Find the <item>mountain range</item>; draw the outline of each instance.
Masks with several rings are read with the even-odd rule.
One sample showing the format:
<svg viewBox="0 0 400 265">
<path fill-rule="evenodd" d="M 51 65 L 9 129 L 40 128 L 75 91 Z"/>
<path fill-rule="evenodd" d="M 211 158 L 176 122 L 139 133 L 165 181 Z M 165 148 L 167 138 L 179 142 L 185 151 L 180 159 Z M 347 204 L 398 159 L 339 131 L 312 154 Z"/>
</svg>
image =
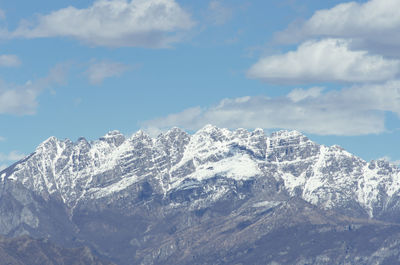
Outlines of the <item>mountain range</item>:
<svg viewBox="0 0 400 265">
<path fill-rule="evenodd" d="M 400 264 L 400 168 L 383 160 L 367 162 L 338 146 L 319 145 L 297 131 L 279 131 L 268 135 L 261 129 L 250 131 L 244 129 L 230 130 L 208 125 L 191 135 L 176 127 L 154 138 L 141 131 L 127 138 L 118 131 L 112 131 L 94 142 L 80 137 L 76 142 L 51 137 L 42 143 L 28 156 L 0 172 L 0 233 L 8 238 L 36 238 L 63 248 L 88 249 L 102 259 L 122 265 L 129 264 Z"/>
</svg>

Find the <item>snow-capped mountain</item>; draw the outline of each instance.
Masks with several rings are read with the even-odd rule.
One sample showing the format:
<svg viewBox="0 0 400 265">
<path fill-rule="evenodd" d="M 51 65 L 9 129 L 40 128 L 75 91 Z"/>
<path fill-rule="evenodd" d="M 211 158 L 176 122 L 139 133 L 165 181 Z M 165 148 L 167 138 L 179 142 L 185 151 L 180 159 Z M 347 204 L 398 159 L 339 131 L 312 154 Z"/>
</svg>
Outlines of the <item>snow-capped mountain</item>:
<svg viewBox="0 0 400 265">
<path fill-rule="evenodd" d="M 206 220 L 219 223 L 217 216 L 228 216 L 239 225 L 246 221 L 242 217 L 248 215 L 257 219 L 259 213 L 268 214 L 271 209 L 289 209 L 293 199 L 303 200 L 323 211 L 331 211 L 347 217 L 396 222 L 400 222 L 400 169 L 382 160 L 367 162 L 351 154 L 338 146 L 325 146 L 316 144 L 297 131 L 279 131 L 267 136 L 261 128 L 251 131 L 240 129 L 232 131 L 209 125 L 191 135 L 175 127 L 153 139 L 142 130 L 127 138 L 117 131 L 110 132 L 96 141 L 91 141 L 81 138 L 74 142 L 51 137 L 39 145 L 33 153 L 0 173 L 0 233 L 11 236 L 26 234 L 39 237 L 49 237 L 59 242 L 69 242 L 70 246 L 83 241 L 105 256 L 113 257 L 118 256 L 121 262 L 128 264 L 133 260 L 152 265 L 156 259 L 164 262 L 176 252 L 163 245 L 171 235 L 195 225 L 201 226 Z M 158 231 L 165 231 L 164 241 L 154 234 Z M 113 246 L 114 242 L 126 242 L 126 248 Z M 157 254 L 148 250 L 152 245 L 157 245 Z M 99 229 L 103 231 L 104 235 L 96 234 Z M 180 245 L 174 242 L 173 249 Z"/>
<path fill-rule="evenodd" d="M 157 192 L 165 195 L 174 190 L 186 189 L 198 185 L 203 181 L 217 176 L 238 181 L 263 178 L 268 175 L 283 183 L 283 187 L 292 196 L 300 196 L 308 202 L 328 209 L 346 207 L 350 204 L 358 205 L 371 217 L 381 213 L 393 197 L 399 195 L 400 185 L 400 169 L 381 160 L 368 163 L 337 146 L 328 147 L 314 143 L 297 131 L 279 131 L 267 137 L 260 128 L 251 132 L 243 129 L 232 131 L 221 129 L 208 125 L 191 136 L 176 127 L 154 139 L 141 130 L 128 139 L 117 131 L 110 132 L 96 141 L 90 142 L 83 138 L 73 143 L 70 139 L 62 140 L 51 137 L 38 146 L 30 156 L 0 174 L 2 181 L 15 181 L 21 183 L 28 189 L 36 192 L 45 198 L 56 196 L 72 208 L 81 201 L 97 199 L 113 195 L 144 179 L 150 178 Z M 217 188 L 212 196 L 221 196 L 226 190 Z"/>
</svg>

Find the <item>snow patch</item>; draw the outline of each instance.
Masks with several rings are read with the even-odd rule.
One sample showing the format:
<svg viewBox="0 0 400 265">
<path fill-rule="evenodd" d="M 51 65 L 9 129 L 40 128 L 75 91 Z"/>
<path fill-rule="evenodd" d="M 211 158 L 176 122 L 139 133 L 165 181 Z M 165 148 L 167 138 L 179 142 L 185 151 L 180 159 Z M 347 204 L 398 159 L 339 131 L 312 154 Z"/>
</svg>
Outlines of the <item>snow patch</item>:
<svg viewBox="0 0 400 265">
<path fill-rule="evenodd" d="M 194 179 L 200 181 L 208 179 L 213 177 L 218 176 L 229 178 L 237 180 L 246 180 L 250 178 L 255 177 L 262 174 L 257 162 L 250 158 L 250 156 L 246 154 L 238 154 L 215 162 L 211 162 L 200 165 L 198 165 L 196 169 L 193 173 L 186 176 L 185 179 Z M 171 188 L 175 188 L 182 183 L 183 179 L 179 179 L 174 183 L 173 183 Z"/>
<path fill-rule="evenodd" d="M 93 196 L 90 197 L 97 199 L 111 195 L 111 194 L 119 192 L 130 186 L 138 181 L 140 179 L 136 176 L 131 176 L 133 177 L 124 178 L 117 182 L 105 187 L 101 188 L 92 188 L 87 191 Z"/>
<path fill-rule="evenodd" d="M 252 205 L 252 207 L 257 208 L 267 208 L 267 209 L 275 207 L 281 204 L 283 202 L 277 201 L 262 201 L 257 203 L 256 203 Z"/>
</svg>

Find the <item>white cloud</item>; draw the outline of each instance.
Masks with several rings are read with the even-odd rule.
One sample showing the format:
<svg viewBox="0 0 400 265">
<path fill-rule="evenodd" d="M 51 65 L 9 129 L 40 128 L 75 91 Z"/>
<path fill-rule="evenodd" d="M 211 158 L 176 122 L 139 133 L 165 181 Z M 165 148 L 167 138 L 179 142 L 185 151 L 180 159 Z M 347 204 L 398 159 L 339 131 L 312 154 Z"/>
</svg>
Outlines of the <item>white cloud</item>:
<svg viewBox="0 0 400 265">
<path fill-rule="evenodd" d="M 1 164 L 0 167 L 0 171 L 1 171 L 7 168 L 9 166 L 5 164 Z"/>
<path fill-rule="evenodd" d="M 6 140 L 6 138 L 2 136 L 0 136 L 0 142 L 2 142 Z"/>
<path fill-rule="evenodd" d="M 20 160 L 25 157 L 25 155 L 17 151 L 12 151 L 8 154 L 0 153 L 0 160 L 1 162 L 8 161 L 15 161 Z"/>
<path fill-rule="evenodd" d="M 91 84 L 101 84 L 105 78 L 116 77 L 121 75 L 130 68 L 126 65 L 122 63 L 116 62 L 111 62 L 103 61 L 101 62 L 95 62 L 90 65 L 86 72 L 86 74 Z"/>
<path fill-rule="evenodd" d="M 233 9 L 228 7 L 229 6 L 224 5 L 222 1 L 214 0 L 213 0 L 209 2 L 208 9 L 208 17 L 207 17 L 211 22 L 212 23 L 216 25 L 220 25 L 224 24 L 229 20 L 230 20 L 233 14 Z"/>
<path fill-rule="evenodd" d="M 20 58 L 19 60 L 18 56 L 10 54 L 2 54 L 4 55 L 0 55 L 0 67 L 16 67 L 20 65 L 21 63 Z"/>
<path fill-rule="evenodd" d="M 372 0 L 364 3 L 350 2 L 340 4 L 330 9 L 319 10 L 315 12 L 313 16 L 303 23 L 291 25 L 287 30 L 278 34 L 278 39 L 285 42 L 300 41 L 312 37 L 330 37 L 358 39 L 364 46 L 384 53 L 388 50 L 390 46 L 397 47 L 400 43 L 400 17 L 399 13 L 400 7 L 400 1 L 396 0 Z"/>
<path fill-rule="evenodd" d="M 375 134 L 385 132 L 385 111 L 392 112 L 400 116 L 400 81 L 391 81 L 381 85 L 371 85 L 355 86 L 336 91 L 328 91 L 324 93 L 318 87 L 307 90 L 296 89 L 284 97 L 270 98 L 264 96 L 229 99 L 222 100 L 218 105 L 206 108 L 198 107 L 188 109 L 181 112 L 142 123 L 142 128 L 153 131 L 163 130 L 173 126 L 178 126 L 190 130 L 196 130 L 210 123 L 221 127 L 234 128 L 242 127 L 247 128 L 254 128 L 261 127 L 267 129 L 275 129 L 279 128 L 290 129 L 295 129 L 309 133 L 324 135 L 354 135 Z"/>
<path fill-rule="evenodd" d="M 320 87 L 314 87 L 307 89 L 297 88 L 291 91 L 287 96 L 289 98 L 294 102 L 296 102 L 301 101 L 307 98 L 316 98 L 320 96 L 324 88 Z"/>
<path fill-rule="evenodd" d="M 45 89 L 58 84 L 64 82 L 66 72 L 65 65 L 60 64 L 53 68 L 48 75 L 49 76 L 33 81 L 29 81 L 22 85 L 18 85 L 8 84 L 0 81 L 0 114 L 5 114 L 30 115 L 35 113 L 38 103 L 37 98 L 41 92 Z"/>
<path fill-rule="evenodd" d="M 177 32 L 190 29 L 194 24 L 189 15 L 173 0 L 96 0 L 91 7 L 84 9 L 78 9 L 71 6 L 58 10 L 46 15 L 38 15 L 37 22 L 31 23 L 22 22 L 14 32 L 9 33 L 7 37 L 12 38 L 18 37 L 29 38 L 56 37 L 59 36 L 74 38 L 91 45 L 116 47 L 123 46 L 131 46 L 150 47 L 154 48 L 165 47 L 179 40 Z"/>
<path fill-rule="evenodd" d="M 400 71 L 400 61 L 387 59 L 377 55 L 371 55 L 366 51 L 354 51 L 350 49 L 350 41 L 339 39 L 326 39 L 319 41 L 308 41 L 300 45 L 296 51 L 291 51 L 285 54 L 279 55 L 275 55 L 262 58 L 254 65 L 249 70 L 247 75 L 251 78 L 257 78 L 268 82 L 283 83 L 330 82 L 374 82 L 392 79 L 398 75 Z"/>
</svg>

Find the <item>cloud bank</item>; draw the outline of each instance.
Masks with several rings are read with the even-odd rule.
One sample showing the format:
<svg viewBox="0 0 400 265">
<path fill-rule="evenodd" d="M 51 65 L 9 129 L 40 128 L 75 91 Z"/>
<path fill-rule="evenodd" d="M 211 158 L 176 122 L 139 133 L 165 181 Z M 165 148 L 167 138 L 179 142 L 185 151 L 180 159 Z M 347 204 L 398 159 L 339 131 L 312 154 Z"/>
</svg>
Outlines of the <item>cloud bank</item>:
<svg viewBox="0 0 400 265">
<path fill-rule="evenodd" d="M 277 39 L 283 42 L 295 42 L 302 41 L 309 38 L 322 37 L 347 38 L 351 38 L 359 41 L 360 46 L 383 53 L 389 53 L 400 44 L 400 18 L 399 14 L 400 6 L 400 1 L 396 0 L 372 0 L 364 3 L 351 2 L 340 4 L 330 9 L 319 10 L 309 19 L 302 23 L 293 25 L 277 35 Z"/>
<path fill-rule="evenodd" d="M 350 41 L 341 39 L 324 39 L 320 41 L 308 41 L 300 45 L 296 51 L 291 51 L 285 54 L 279 55 L 275 55 L 262 58 L 248 70 L 248 76 L 251 78 L 257 78 L 268 82 L 279 83 L 297 83 L 320 82 L 371 82 L 384 81 L 395 78 L 400 72 L 400 60 L 386 59 L 381 56 L 375 55 L 371 55 L 366 51 L 354 51 L 349 49 Z"/>
<path fill-rule="evenodd" d="M 178 126 L 188 130 L 196 130 L 210 123 L 221 127 L 234 128 L 242 127 L 249 128 L 280 129 L 280 128 L 300 130 L 309 133 L 323 135 L 353 135 L 376 134 L 385 132 L 385 112 L 392 112 L 400 116 L 400 81 L 390 81 L 384 84 L 353 86 L 337 91 L 328 91 L 324 93 L 322 88 L 296 89 L 290 92 L 287 96 L 274 98 L 270 98 L 265 96 L 224 99 L 215 106 L 207 107 L 196 107 L 187 109 L 179 113 L 171 114 L 167 116 L 144 122 L 141 126 L 146 130 L 153 132 L 161 131 L 174 126 Z"/>
<path fill-rule="evenodd" d="M 160 48 L 167 47 L 171 44 L 179 40 L 178 32 L 184 30 L 190 29 L 194 24 L 189 14 L 185 11 L 173 0 L 98 0 L 93 3 L 93 5 L 85 9 L 78 9 L 71 6 L 58 10 L 46 15 L 38 15 L 36 22 L 21 22 L 18 28 L 14 31 L 7 34 L 2 37 L 13 38 L 33 38 L 56 37 L 70 37 L 81 41 L 90 45 L 115 47 L 126 46 L 134 46 L 156 48 Z"/>
</svg>

